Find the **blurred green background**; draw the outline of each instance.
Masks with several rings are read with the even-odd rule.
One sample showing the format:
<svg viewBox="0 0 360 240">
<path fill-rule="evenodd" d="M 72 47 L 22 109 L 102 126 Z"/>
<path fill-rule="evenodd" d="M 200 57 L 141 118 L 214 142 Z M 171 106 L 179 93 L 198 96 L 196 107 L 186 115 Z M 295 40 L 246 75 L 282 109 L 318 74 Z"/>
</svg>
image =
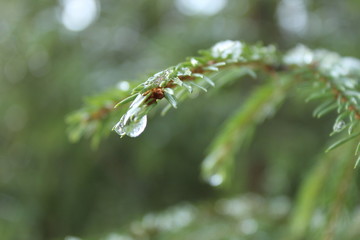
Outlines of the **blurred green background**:
<svg viewBox="0 0 360 240">
<path fill-rule="evenodd" d="M 306 105 L 301 98 L 290 97 L 277 115 L 258 129 L 253 143 L 247 151 L 239 153 L 233 184 L 224 188 L 212 188 L 200 179 L 200 166 L 205 150 L 223 122 L 248 94 L 251 82 L 245 81 L 183 103 L 177 111 L 171 111 L 164 117 L 155 115 L 150 119 L 147 130 L 137 139 L 120 139 L 114 132 L 94 150 L 86 139 L 74 144 L 69 143 L 66 133 L 65 115 L 81 107 L 83 98 L 115 86 L 121 81 L 144 80 L 151 74 L 184 60 L 187 56 L 196 55 L 197 50 L 207 48 L 219 41 L 229 39 L 277 45 L 283 51 L 301 42 L 312 48 L 326 48 L 344 55 L 360 58 L 360 0 L 281 0 L 152 0 L 64 0 L 56 1 L 34 0 L 0 0 L 0 239 L 29 240 L 62 239 L 70 235 L 96 239 L 118 230 L 150 211 L 158 211 L 183 202 L 200 204 L 251 192 L 264 197 L 284 196 L 292 202 L 304 177 L 326 145 L 333 121 L 331 117 L 318 120 L 311 119 L 312 103 Z"/>
</svg>

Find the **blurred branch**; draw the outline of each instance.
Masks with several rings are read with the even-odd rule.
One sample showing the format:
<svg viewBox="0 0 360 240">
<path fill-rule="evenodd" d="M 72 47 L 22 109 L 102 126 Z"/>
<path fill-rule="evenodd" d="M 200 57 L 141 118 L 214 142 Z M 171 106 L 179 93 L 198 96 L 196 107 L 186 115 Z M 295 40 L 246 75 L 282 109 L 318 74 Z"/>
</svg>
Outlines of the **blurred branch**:
<svg viewBox="0 0 360 240">
<path fill-rule="evenodd" d="M 354 175 L 353 163 L 348 160 L 352 158 L 345 158 L 340 177 L 337 182 L 337 185 L 334 189 L 333 187 L 335 199 L 332 206 L 331 206 L 327 224 L 324 231 L 325 234 L 323 238 L 325 240 L 333 240 L 336 235 L 336 228 L 340 218 L 342 210 L 344 209 L 345 203 L 349 195 L 348 193 L 351 185 L 351 181 Z"/>
<path fill-rule="evenodd" d="M 235 113 L 232 117 L 229 117 L 219 134 L 216 137 L 209 148 L 209 152 L 202 165 L 202 170 L 203 178 L 215 187 L 227 179 L 227 175 L 230 173 L 229 169 L 233 162 L 235 153 L 244 145 L 251 136 L 257 125 L 259 124 L 267 118 L 273 115 L 278 107 L 283 101 L 292 81 L 288 81 L 288 79 L 277 79 L 277 81 L 272 81 L 268 84 L 259 87 Z"/>
<path fill-rule="evenodd" d="M 335 229 L 341 215 L 341 211 L 344 207 L 345 202 L 348 196 L 348 191 L 351 184 L 351 179 L 354 174 L 351 150 L 355 146 L 349 145 L 336 150 L 331 154 L 321 155 L 316 164 L 306 177 L 298 194 L 296 203 L 290 219 L 289 232 L 284 239 L 292 239 L 296 240 L 305 238 L 309 232 L 316 234 L 322 233 L 324 234 L 310 239 L 322 239 L 331 240 L 335 235 Z M 316 220 L 317 211 L 323 210 L 324 206 L 323 201 L 328 202 L 330 198 L 329 213 L 323 220 Z"/>
</svg>

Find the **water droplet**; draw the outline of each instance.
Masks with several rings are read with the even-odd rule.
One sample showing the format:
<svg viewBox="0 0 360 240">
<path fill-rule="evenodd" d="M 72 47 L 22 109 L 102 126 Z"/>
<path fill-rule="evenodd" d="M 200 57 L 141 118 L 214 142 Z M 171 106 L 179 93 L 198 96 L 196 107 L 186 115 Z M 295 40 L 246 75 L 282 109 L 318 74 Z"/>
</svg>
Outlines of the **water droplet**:
<svg viewBox="0 0 360 240">
<path fill-rule="evenodd" d="M 218 186 L 222 184 L 224 180 L 223 176 L 219 174 L 215 174 L 211 176 L 210 176 L 208 180 L 208 181 L 211 186 Z"/>
<path fill-rule="evenodd" d="M 211 50 L 212 56 L 216 58 L 229 58 L 234 59 L 234 60 L 239 58 L 241 54 L 243 49 L 243 45 L 241 42 L 237 41 L 226 40 L 218 43 L 213 46 Z"/>
<path fill-rule="evenodd" d="M 117 134 L 121 136 L 121 137 L 125 135 L 126 133 L 124 129 L 125 125 L 124 121 L 125 117 L 125 115 L 123 115 L 119 121 L 113 128 L 113 129 Z"/>
<path fill-rule="evenodd" d="M 339 132 L 343 130 L 345 128 L 346 124 L 344 121 L 339 121 L 335 123 L 333 127 L 334 132 Z"/>
<path fill-rule="evenodd" d="M 147 122 L 147 117 L 145 114 L 139 121 L 133 122 L 128 126 L 126 127 L 128 128 L 127 135 L 131 137 L 136 137 L 140 135 L 144 130 L 146 128 Z"/>
<path fill-rule="evenodd" d="M 147 122 L 147 117 L 146 115 L 141 118 L 141 119 L 136 121 L 134 120 L 129 119 L 129 118 L 126 113 L 114 127 L 115 132 L 121 136 L 122 136 L 126 135 L 130 137 L 136 137 L 140 135 L 144 130 L 146 128 Z"/>
</svg>

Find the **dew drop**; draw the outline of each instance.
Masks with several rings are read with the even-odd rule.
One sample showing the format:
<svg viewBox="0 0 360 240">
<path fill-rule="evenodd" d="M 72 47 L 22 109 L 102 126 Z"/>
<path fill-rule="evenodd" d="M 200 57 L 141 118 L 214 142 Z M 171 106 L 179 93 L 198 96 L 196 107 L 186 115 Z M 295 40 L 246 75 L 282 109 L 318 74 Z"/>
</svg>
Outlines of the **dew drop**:
<svg viewBox="0 0 360 240">
<path fill-rule="evenodd" d="M 125 125 L 125 120 L 124 122 L 125 116 L 126 115 L 122 116 L 119 122 L 117 122 L 117 123 L 113 128 L 113 129 L 117 134 L 121 136 L 121 137 L 125 135 L 126 133 L 124 129 Z"/>
<path fill-rule="evenodd" d="M 125 114 L 120 120 L 114 127 L 115 132 L 121 136 L 128 135 L 126 136 L 132 137 L 136 137 L 140 135 L 144 130 L 146 128 L 147 122 L 147 117 L 146 115 L 141 118 L 140 120 L 134 121 L 130 119 L 127 118 Z M 124 121 L 127 120 L 129 121 Z"/>
<path fill-rule="evenodd" d="M 131 137 L 136 137 L 140 135 L 144 130 L 146 128 L 147 122 L 147 116 L 145 115 L 139 120 L 135 122 L 130 122 L 132 123 L 128 125 L 127 128 L 126 134 Z"/>
<path fill-rule="evenodd" d="M 346 124 L 344 121 L 339 121 L 335 123 L 333 127 L 334 132 L 339 132 L 343 130 L 345 128 Z"/>
<path fill-rule="evenodd" d="M 211 176 L 210 176 L 208 180 L 208 181 L 211 186 L 218 186 L 222 184 L 224 180 L 223 176 L 219 174 L 215 174 Z"/>
</svg>

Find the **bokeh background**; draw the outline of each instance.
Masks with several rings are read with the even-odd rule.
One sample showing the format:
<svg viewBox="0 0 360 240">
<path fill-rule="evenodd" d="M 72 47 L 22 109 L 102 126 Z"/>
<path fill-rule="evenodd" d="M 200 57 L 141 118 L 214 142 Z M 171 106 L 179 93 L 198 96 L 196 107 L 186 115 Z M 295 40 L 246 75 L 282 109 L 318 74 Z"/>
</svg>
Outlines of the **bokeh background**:
<svg viewBox="0 0 360 240">
<path fill-rule="evenodd" d="M 290 98 L 275 117 L 259 128 L 252 144 L 247 151 L 239 154 L 233 184 L 224 188 L 213 188 L 200 179 L 200 165 L 207 147 L 225 119 L 247 94 L 247 84 L 243 82 L 183 103 L 178 110 L 169 112 L 165 117 L 154 116 L 149 120 L 148 128 L 141 137 L 120 139 L 114 132 L 94 150 L 86 139 L 72 145 L 67 138 L 65 119 L 67 114 L 81 107 L 83 98 L 115 86 L 120 82 L 145 79 L 151 74 L 184 60 L 187 56 L 196 55 L 197 50 L 207 48 L 219 41 L 228 39 L 274 44 L 284 51 L 301 42 L 312 48 L 326 48 L 347 56 L 360 57 L 360 1 L 356 0 L 175 0 L 62 0 L 56 1 L 34 0 L 0 0 L 0 239 L 38 240 L 63 239 L 69 235 L 93 239 L 99 239 L 121 229 L 150 211 L 158 211 L 183 202 L 203 205 L 221 198 L 245 194 L 251 192 L 264 197 L 284 196 L 291 203 L 305 175 L 326 145 L 333 118 L 315 120 L 310 117 L 313 106 L 296 97 Z"/>
</svg>

